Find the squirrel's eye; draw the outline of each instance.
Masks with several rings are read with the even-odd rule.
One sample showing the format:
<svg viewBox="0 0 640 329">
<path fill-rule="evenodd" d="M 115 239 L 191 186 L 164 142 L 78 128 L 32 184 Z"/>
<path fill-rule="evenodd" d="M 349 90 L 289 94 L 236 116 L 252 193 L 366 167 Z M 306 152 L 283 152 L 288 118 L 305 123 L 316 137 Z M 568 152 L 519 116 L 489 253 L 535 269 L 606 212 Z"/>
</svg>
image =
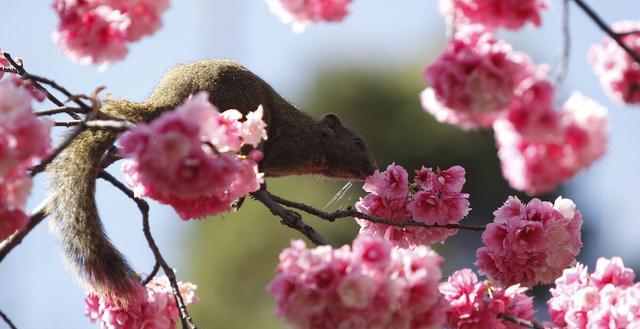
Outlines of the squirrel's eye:
<svg viewBox="0 0 640 329">
<path fill-rule="evenodd" d="M 364 150 L 365 146 L 364 140 L 358 137 L 357 137 L 353 139 L 356 146 L 362 150 Z"/>
</svg>

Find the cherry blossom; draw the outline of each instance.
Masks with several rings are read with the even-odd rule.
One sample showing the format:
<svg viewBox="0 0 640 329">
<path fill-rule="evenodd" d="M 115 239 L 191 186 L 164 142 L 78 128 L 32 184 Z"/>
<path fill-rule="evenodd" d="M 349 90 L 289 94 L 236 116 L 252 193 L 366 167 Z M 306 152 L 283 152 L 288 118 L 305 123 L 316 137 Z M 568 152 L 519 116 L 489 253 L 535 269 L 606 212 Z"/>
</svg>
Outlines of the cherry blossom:
<svg viewBox="0 0 640 329">
<path fill-rule="evenodd" d="M 516 197 L 509 197 L 505 204 L 494 212 L 495 217 L 492 223 L 488 224 L 482 235 L 482 240 L 485 246 L 477 250 L 477 264 L 482 273 L 486 274 L 490 279 L 502 286 L 517 284 L 525 286 L 532 286 L 538 283 L 550 283 L 561 274 L 563 269 L 575 262 L 575 258 L 582 246 L 580 231 L 582 224 L 582 218 L 580 212 L 575 209 L 575 204 L 569 199 L 558 198 L 554 204 L 537 199 L 533 199 L 525 205 Z"/>
</svg>

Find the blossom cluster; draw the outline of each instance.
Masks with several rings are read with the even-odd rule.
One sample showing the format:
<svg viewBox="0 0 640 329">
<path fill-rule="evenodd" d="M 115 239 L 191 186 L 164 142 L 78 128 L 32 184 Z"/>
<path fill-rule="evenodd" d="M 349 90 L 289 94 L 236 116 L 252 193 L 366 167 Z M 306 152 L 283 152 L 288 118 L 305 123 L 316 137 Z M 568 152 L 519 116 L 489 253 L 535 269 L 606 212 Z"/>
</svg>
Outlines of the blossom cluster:
<svg viewBox="0 0 640 329">
<path fill-rule="evenodd" d="M 161 25 L 160 15 L 169 7 L 169 0 L 54 0 L 53 7 L 60 19 L 59 25 L 53 36 L 62 51 L 74 60 L 84 64 L 111 63 L 123 59 L 128 51 L 127 47 L 128 43 L 137 41 L 144 36 L 153 34 Z"/>
<path fill-rule="evenodd" d="M 180 316 L 169 281 L 166 277 L 152 279 L 145 287 L 139 285 L 135 300 L 125 307 L 114 301 L 90 293 L 85 300 L 86 315 L 92 323 L 100 323 L 102 328 L 117 329 L 136 329 L 140 328 L 159 329 L 175 329 Z M 188 282 L 178 282 L 179 290 L 186 305 L 199 301 L 194 292 L 197 286 Z"/>
<path fill-rule="evenodd" d="M 640 65 L 630 56 L 611 38 L 607 37 L 600 43 L 595 45 L 590 49 L 588 57 L 593 67 L 594 72 L 599 78 L 602 86 L 611 98 L 621 103 L 634 104 L 640 103 Z M 613 31 L 617 33 L 637 32 L 640 28 L 640 21 L 621 21 L 612 26 Z M 620 36 L 622 42 L 635 52 L 640 54 L 640 33 L 632 33 Z"/>
<path fill-rule="evenodd" d="M 575 204 L 570 200 L 559 197 L 553 204 L 535 198 L 525 205 L 516 197 L 509 197 L 505 204 L 494 212 L 495 217 L 492 223 L 488 224 L 482 235 L 482 240 L 485 246 L 477 250 L 477 264 L 481 271 L 497 284 L 504 286 L 519 284 L 526 286 L 532 286 L 538 283 L 549 283 L 561 275 L 563 269 L 575 262 L 575 257 L 579 252 L 582 246 L 580 231 L 583 222 L 580 212 L 575 209 Z"/>
<path fill-rule="evenodd" d="M 487 128 L 512 103 L 516 87 L 525 79 L 533 74 L 533 63 L 527 55 L 514 49 L 505 41 L 497 39 L 493 33 L 476 26 L 462 28 L 447 44 L 444 51 L 436 61 L 425 69 L 424 78 L 429 86 L 421 94 L 422 107 L 439 121 L 456 125 L 464 129 Z"/>
<path fill-rule="evenodd" d="M 553 103 L 554 92 L 551 83 L 545 80 L 531 79 L 522 84 L 517 93 L 517 97 L 511 105 L 507 114 L 504 118 L 496 121 L 493 126 L 499 157 L 501 161 L 503 175 L 513 188 L 532 194 L 537 194 L 552 191 L 559 184 L 566 181 L 604 155 L 607 147 L 609 125 L 608 124 L 607 110 L 596 102 L 577 92 L 573 93 L 564 104 L 562 113 L 556 109 Z"/>
<path fill-rule="evenodd" d="M 314 249 L 307 249 L 302 241 L 297 240 L 281 253 L 276 275 L 267 288 L 277 301 L 277 315 L 294 328 L 320 329 L 339 328 L 387 328 L 392 329 L 415 328 L 439 328 L 444 324 L 446 304 L 438 291 L 438 283 L 441 277 L 442 258 L 428 247 L 423 246 L 413 249 L 393 248 L 389 242 L 381 238 L 361 234 L 353 241 L 353 248 L 346 246 L 335 249 L 329 246 L 321 246 Z"/>
<path fill-rule="evenodd" d="M 446 282 L 440 284 L 439 289 L 449 306 L 447 313 L 447 323 L 449 328 L 468 329 L 516 329 L 523 328 L 519 325 L 500 318 L 500 314 L 507 314 L 525 320 L 533 320 L 534 312 L 532 298 L 525 295 L 526 289 L 517 284 L 505 289 L 493 286 L 487 281 L 479 281 L 475 273 L 469 269 L 462 269 L 453 273 Z"/>
<path fill-rule="evenodd" d="M 400 222 L 411 220 L 431 225 L 437 224 L 442 225 L 457 224 L 470 212 L 468 194 L 461 192 L 466 179 L 464 167 L 456 166 L 443 170 L 423 167 L 416 171 L 413 184 L 410 189 L 407 170 L 398 165 L 390 164 L 384 172 L 377 171 L 367 179 L 363 187 L 369 194 L 359 200 L 356 204 L 357 210 L 369 216 Z M 447 237 L 457 233 L 458 229 L 452 228 L 429 228 L 413 226 L 401 227 L 380 223 L 376 223 L 363 219 L 356 219 L 361 227 L 360 232 L 384 237 L 395 245 L 403 247 L 410 247 L 444 241 Z"/>
<path fill-rule="evenodd" d="M 247 115 L 244 121 L 240 121 L 243 117 L 238 110 L 228 110 L 221 113 L 209 102 L 207 93 L 202 92 L 191 97 L 173 111 L 165 113 L 149 124 L 141 124 L 120 137 L 121 155 L 131 158 L 124 163 L 123 168 L 127 181 L 133 188 L 137 197 L 149 197 L 174 207 L 182 219 L 200 218 L 229 210 L 230 205 L 234 200 L 258 189 L 262 181 L 262 174 L 258 172 L 257 163 L 262 157 L 262 153 L 255 148 L 247 155 L 239 155 L 242 145 L 251 145 L 255 147 L 263 140 L 267 138 L 262 107 Z"/>
<path fill-rule="evenodd" d="M 33 114 L 32 102 L 36 95 L 43 95 L 33 90 L 30 84 L 15 76 L 0 79 L 0 241 L 5 239 L 26 224 L 27 216 L 23 210 L 32 185 L 31 179 L 27 172 L 35 163 L 46 156 L 50 149 L 50 123 L 39 119 Z M 0 59 L 0 65 L 5 64 Z"/>
<path fill-rule="evenodd" d="M 504 28 L 515 30 L 522 28 L 525 24 L 530 23 L 538 27 L 541 23 L 541 11 L 549 7 L 545 0 L 441 0 L 439 4 L 440 11 L 447 19 L 449 24 L 457 26 L 463 26 L 469 24 L 477 24 L 489 29 Z"/>
<path fill-rule="evenodd" d="M 555 288 L 551 289 L 552 296 L 547 303 L 550 316 L 554 325 L 560 327 L 570 329 L 581 329 L 591 328 L 595 329 L 616 328 L 640 328 L 640 283 L 634 283 L 635 274 L 632 269 L 626 268 L 619 257 L 614 257 L 610 259 L 598 258 L 594 273 L 588 274 L 586 267 L 579 263 L 563 272 L 562 276 L 555 281 Z"/>
<path fill-rule="evenodd" d="M 317 22 L 330 22 L 341 21 L 348 13 L 348 6 L 353 0 L 266 0 L 266 2 L 272 12 L 280 18 L 283 23 L 287 24 L 291 24 L 295 32 L 302 32 L 309 24 Z"/>
</svg>

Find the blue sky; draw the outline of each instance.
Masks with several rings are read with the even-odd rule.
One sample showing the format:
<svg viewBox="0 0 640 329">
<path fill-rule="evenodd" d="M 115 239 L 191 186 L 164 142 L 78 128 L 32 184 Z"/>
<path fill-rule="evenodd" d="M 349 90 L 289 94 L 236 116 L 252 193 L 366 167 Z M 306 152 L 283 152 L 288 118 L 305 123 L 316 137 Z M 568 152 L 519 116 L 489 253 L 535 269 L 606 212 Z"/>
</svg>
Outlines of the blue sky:
<svg viewBox="0 0 640 329">
<path fill-rule="evenodd" d="M 394 2 L 378 0 L 354 0 L 351 15 L 341 24 L 312 26 L 301 34 L 295 34 L 270 13 L 266 5 L 260 0 L 175 0 L 164 17 L 164 27 L 157 33 L 133 45 L 127 59 L 100 72 L 94 67 L 74 64 L 58 51 L 50 36 L 57 22 L 49 0 L 12 1 L 5 9 L 0 24 L 0 48 L 24 59 L 27 68 L 33 72 L 54 79 L 74 92 L 89 93 L 96 87 L 105 86 L 114 97 L 143 100 L 167 68 L 177 64 L 207 58 L 229 58 L 239 61 L 268 81 L 287 98 L 295 102 L 301 99 L 317 71 L 323 64 L 338 60 L 344 63 L 390 66 L 421 62 L 426 65 L 434 59 L 427 50 L 441 47 L 444 41 L 444 22 L 437 13 L 435 0 L 409 0 Z M 602 33 L 576 7 L 572 6 L 572 53 L 569 71 L 559 97 L 565 97 L 575 88 L 609 107 L 612 124 L 610 154 L 570 182 L 567 197 L 574 199 L 597 233 L 594 241 L 588 241 L 586 263 L 593 266 L 596 256 L 622 255 L 628 263 L 640 264 L 637 246 L 638 219 L 635 194 L 640 178 L 637 170 L 640 154 L 635 146 L 640 139 L 640 114 L 638 107 L 624 107 L 613 103 L 603 93 L 586 60 L 586 52 L 590 45 L 602 38 Z M 83 315 L 84 291 L 62 263 L 58 241 L 43 223 L 31 233 L 19 247 L 0 264 L 0 308 L 12 317 L 19 328 L 94 328 Z M 132 204 L 106 184 L 99 184 L 98 199 L 109 235 L 139 271 L 148 271 L 152 265 L 152 258 L 143 238 L 138 214 Z M 561 43 L 559 1 L 553 1 L 551 9 L 543 16 L 543 28 L 501 34 L 517 48 L 529 51 L 538 63 L 557 60 Z M 153 232 L 170 263 L 179 269 L 182 260 L 180 247 L 188 229 L 194 227 L 195 222 L 181 223 L 169 208 L 154 205 L 151 215 Z M 604 2 L 590 1 L 608 22 L 631 18 L 626 13 L 640 13 L 640 2 L 615 0 Z M 44 196 L 43 177 L 38 177 L 30 205 L 34 207 Z"/>
</svg>

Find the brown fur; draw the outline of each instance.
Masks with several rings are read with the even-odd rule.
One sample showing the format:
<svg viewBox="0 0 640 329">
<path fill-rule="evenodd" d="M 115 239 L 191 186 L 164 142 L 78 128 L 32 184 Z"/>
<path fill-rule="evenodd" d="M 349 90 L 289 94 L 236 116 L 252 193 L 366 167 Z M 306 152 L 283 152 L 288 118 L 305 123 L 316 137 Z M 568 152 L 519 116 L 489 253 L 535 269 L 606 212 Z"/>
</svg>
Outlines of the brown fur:
<svg viewBox="0 0 640 329">
<path fill-rule="evenodd" d="M 179 66 L 170 70 L 145 102 L 140 104 L 123 100 L 107 101 L 101 111 L 114 117 L 134 122 L 149 122 L 164 112 L 174 109 L 190 95 L 202 91 L 208 91 L 211 101 L 221 110 L 236 109 L 245 114 L 263 104 L 269 139 L 262 146 L 265 156 L 261 164 L 261 170 L 268 176 L 315 174 L 344 179 L 363 179 L 375 171 L 375 162 L 357 132 L 343 126 L 337 116 L 329 114 L 317 121 L 287 102 L 264 81 L 241 65 L 230 61 L 210 60 Z M 134 292 L 131 281 L 135 277 L 132 270 L 104 233 L 98 214 L 94 198 L 96 177 L 99 172 L 100 159 L 115 141 L 115 133 L 103 129 L 93 128 L 82 133 L 48 169 L 55 174 L 52 183 L 56 195 L 50 209 L 57 215 L 53 225 L 60 233 L 65 254 L 70 263 L 98 294 L 120 300 L 124 305 Z"/>
</svg>

